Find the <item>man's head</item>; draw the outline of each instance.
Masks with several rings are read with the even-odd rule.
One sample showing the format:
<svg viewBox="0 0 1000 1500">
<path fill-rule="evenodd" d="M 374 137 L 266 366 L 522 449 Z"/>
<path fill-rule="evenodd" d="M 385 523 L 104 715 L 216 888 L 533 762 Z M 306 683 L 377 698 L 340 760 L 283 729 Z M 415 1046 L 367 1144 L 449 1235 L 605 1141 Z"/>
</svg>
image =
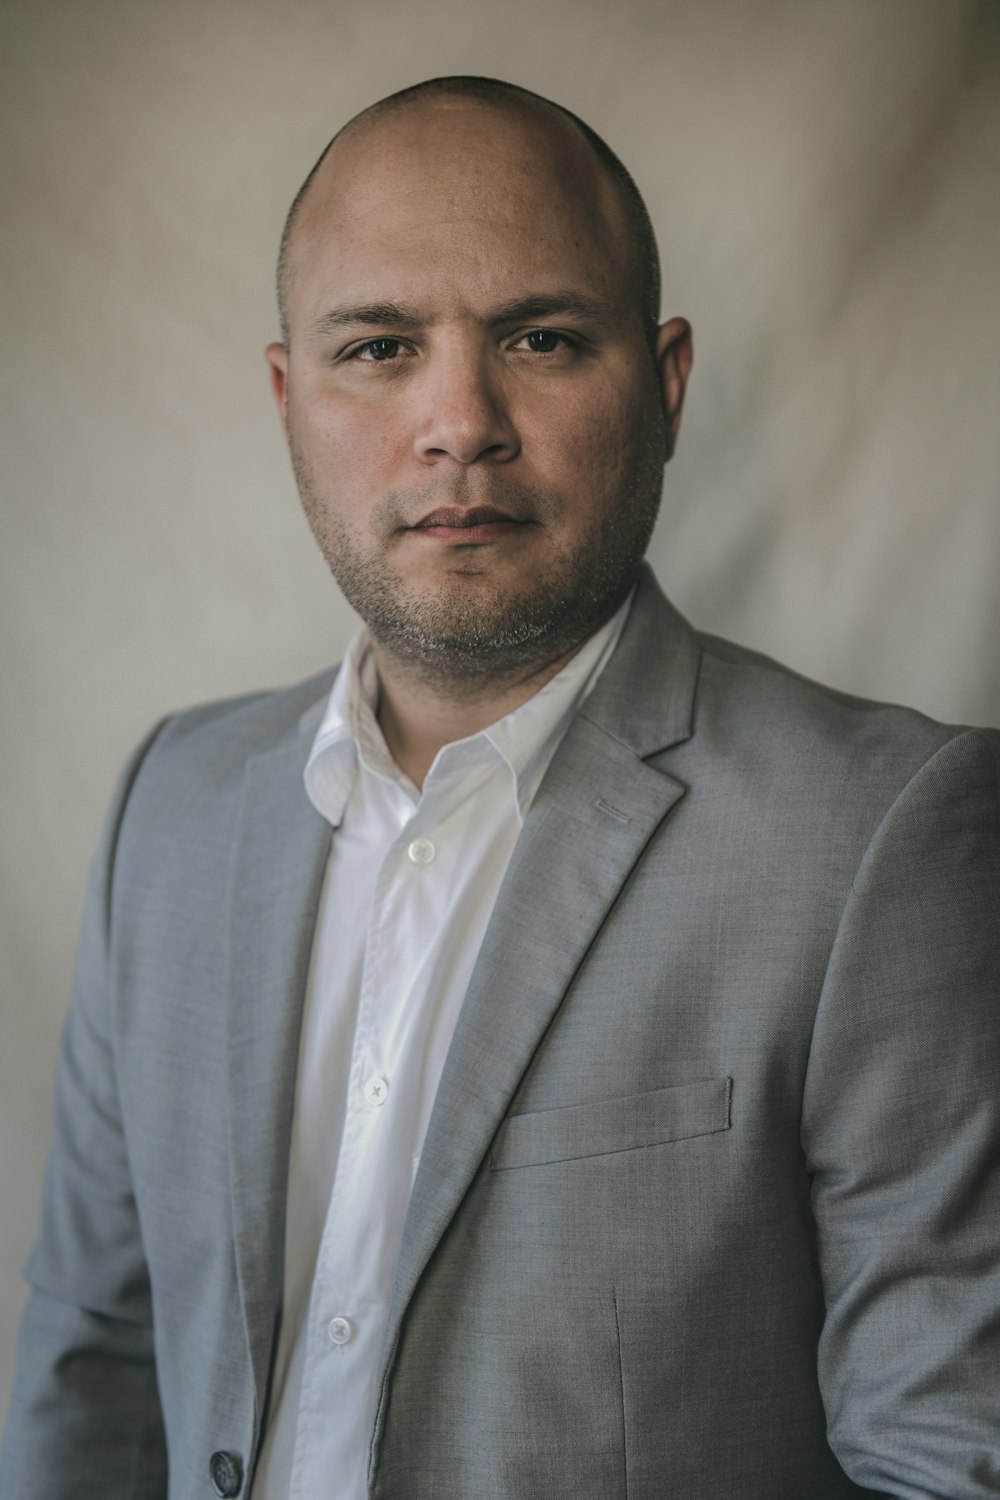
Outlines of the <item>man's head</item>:
<svg viewBox="0 0 1000 1500">
<path fill-rule="evenodd" d="M 282 337 L 287 346 L 289 338 L 288 297 L 292 243 L 301 208 L 329 152 L 342 136 L 423 101 L 439 97 L 464 98 L 529 115 L 533 110 L 540 115 L 560 116 L 583 138 L 616 190 L 631 262 L 631 273 L 637 304 L 652 345 L 659 321 L 661 274 L 658 247 L 646 205 L 630 173 L 610 147 L 587 123 L 561 105 L 516 85 L 485 77 L 451 76 L 427 80 L 374 103 L 344 126 L 324 150 L 297 193 L 288 212 L 281 237 L 277 271 L 277 295 Z"/>
<path fill-rule="evenodd" d="M 283 237 L 280 273 L 284 341 L 267 350 L 306 515 L 344 594 L 371 627 L 380 649 L 441 682 L 518 680 L 567 655 L 611 614 L 633 583 L 658 507 L 663 464 L 673 446 L 690 358 L 689 329 L 679 318 L 655 331 L 658 270 L 646 212 L 624 169 L 575 117 L 533 94 L 488 80 L 444 78 L 391 97 L 355 118 L 332 142 L 295 201 Z"/>
</svg>

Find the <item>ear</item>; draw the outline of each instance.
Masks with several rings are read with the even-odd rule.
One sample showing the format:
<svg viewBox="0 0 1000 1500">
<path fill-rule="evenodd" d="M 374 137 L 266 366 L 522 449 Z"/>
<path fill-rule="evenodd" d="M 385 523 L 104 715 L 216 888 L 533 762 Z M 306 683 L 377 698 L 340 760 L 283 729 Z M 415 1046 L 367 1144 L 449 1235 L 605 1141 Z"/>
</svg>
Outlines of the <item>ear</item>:
<svg viewBox="0 0 1000 1500">
<path fill-rule="evenodd" d="M 287 412 L 288 352 L 284 344 L 276 342 L 268 345 L 265 351 L 265 356 L 270 368 L 270 379 L 272 391 L 278 410 L 285 438 L 288 439 Z"/>
<path fill-rule="evenodd" d="M 672 455 L 679 431 L 685 391 L 693 360 L 692 330 L 686 319 L 677 317 L 661 325 L 657 333 L 655 356 L 668 432 L 668 458 Z"/>
</svg>

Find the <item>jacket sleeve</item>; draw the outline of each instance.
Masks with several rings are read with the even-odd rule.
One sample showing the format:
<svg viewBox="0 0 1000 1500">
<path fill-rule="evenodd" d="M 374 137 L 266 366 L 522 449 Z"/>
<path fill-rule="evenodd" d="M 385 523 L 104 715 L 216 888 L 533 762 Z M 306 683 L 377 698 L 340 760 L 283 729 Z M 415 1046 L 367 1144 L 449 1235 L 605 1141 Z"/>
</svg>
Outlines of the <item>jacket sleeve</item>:
<svg viewBox="0 0 1000 1500">
<path fill-rule="evenodd" d="M 111 953 L 114 918 L 114 855 L 129 795 L 156 730 L 130 761 L 119 786 L 90 879 L 71 1009 L 63 1036 L 55 1089 L 53 1139 L 43 1193 L 40 1233 L 26 1272 L 32 1291 L 21 1325 L 14 1385 L 0 1462 L 0 1498 L 10 1500 L 161 1500 L 167 1489 L 165 1441 L 157 1387 L 151 1295 L 118 1100 L 113 1032 Z"/>
<path fill-rule="evenodd" d="M 856 874 L 829 963 L 811 1048 L 802 1121 L 827 1307 L 819 1354 L 819 1372 L 832 1448 L 854 1482 L 897 1497 L 973 1500 L 1000 1495 L 1000 785 L 1000 734 L 971 730 L 946 743 L 913 777 L 885 816 Z"/>
</svg>

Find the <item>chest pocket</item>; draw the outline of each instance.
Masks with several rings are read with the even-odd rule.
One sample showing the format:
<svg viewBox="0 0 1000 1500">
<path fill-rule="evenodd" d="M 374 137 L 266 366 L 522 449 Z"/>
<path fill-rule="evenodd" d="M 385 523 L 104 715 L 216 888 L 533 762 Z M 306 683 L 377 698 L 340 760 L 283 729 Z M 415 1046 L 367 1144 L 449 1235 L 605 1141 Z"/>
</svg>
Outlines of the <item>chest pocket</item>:
<svg viewBox="0 0 1000 1500">
<path fill-rule="evenodd" d="M 490 1156 L 491 1170 L 499 1171 L 634 1150 L 730 1129 L 732 1081 L 729 1077 L 676 1085 L 634 1095 L 518 1115 L 508 1118 L 498 1131 Z"/>
</svg>

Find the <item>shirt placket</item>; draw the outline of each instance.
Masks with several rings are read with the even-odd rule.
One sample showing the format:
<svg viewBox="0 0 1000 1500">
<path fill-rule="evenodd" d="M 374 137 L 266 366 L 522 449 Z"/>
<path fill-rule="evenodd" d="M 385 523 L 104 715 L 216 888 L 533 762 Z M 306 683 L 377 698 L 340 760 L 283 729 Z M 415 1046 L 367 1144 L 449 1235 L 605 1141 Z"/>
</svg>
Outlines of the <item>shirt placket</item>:
<svg viewBox="0 0 1000 1500">
<path fill-rule="evenodd" d="M 413 1175 L 413 1152 L 400 1153 L 399 1143 L 412 1141 L 416 1115 L 415 1079 L 403 1073 L 407 1033 L 417 1021 L 406 1004 L 436 927 L 434 897 L 426 890 L 438 847 L 422 826 L 433 823 L 433 801 L 426 799 L 417 815 L 404 793 L 392 788 L 398 832 L 385 853 L 376 882 L 367 926 L 361 988 L 348 1081 L 348 1095 L 339 1155 L 314 1278 L 291 1495 L 310 1495 L 328 1469 L 321 1438 L 323 1409 L 332 1398 L 356 1404 L 358 1421 L 366 1421 L 373 1376 L 395 1261 Z M 351 1385 L 350 1367 L 358 1368 L 357 1384 Z"/>
</svg>

